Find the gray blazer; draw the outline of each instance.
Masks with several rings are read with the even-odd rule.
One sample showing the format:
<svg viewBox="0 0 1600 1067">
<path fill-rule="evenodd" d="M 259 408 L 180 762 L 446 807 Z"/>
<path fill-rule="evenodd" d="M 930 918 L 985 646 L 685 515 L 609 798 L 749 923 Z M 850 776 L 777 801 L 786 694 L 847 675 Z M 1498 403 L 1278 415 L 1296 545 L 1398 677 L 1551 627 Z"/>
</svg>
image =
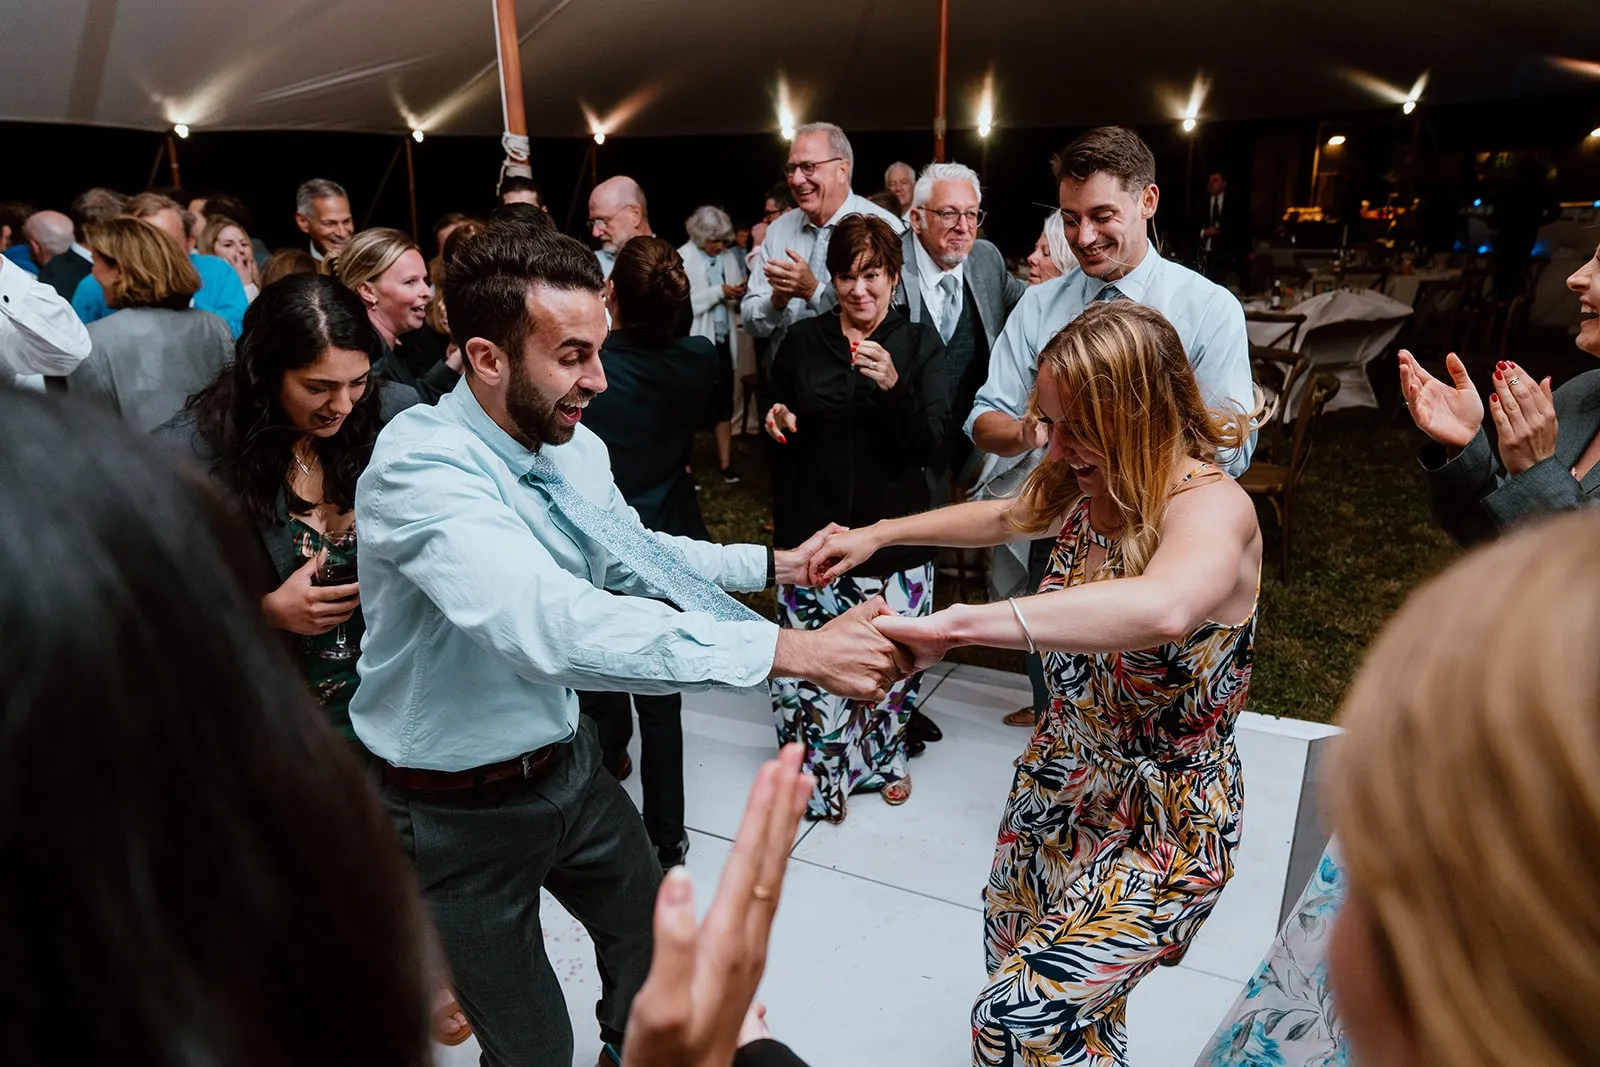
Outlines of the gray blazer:
<svg viewBox="0 0 1600 1067">
<path fill-rule="evenodd" d="M 991 351 L 1010 313 L 1026 290 L 1027 284 L 1007 271 L 1004 258 L 993 243 L 980 239 L 975 242 L 965 262 L 964 275 L 974 297 L 988 345 Z M 903 264 L 901 277 L 893 299 L 893 305 L 903 308 L 911 322 L 929 323 L 922 297 L 915 246 L 918 237 L 908 227 L 902 237 Z"/>
<path fill-rule="evenodd" d="M 118 411 L 137 432 L 146 433 L 165 423 L 182 409 L 188 397 L 208 385 L 234 356 L 234 337 L 223 319 L 208 311 L 193 309 L 176 310 L 144 307 L 122 309 L 87 325 L 92 344 L 91 354 L 65 379 L 68 392 L 89 397 Z"/>
<path fill-rule="evenodd" d="M 1558 426 L 1554 455 L 1515 476 L 1508 476 L 1482 427 L 1462 452 L 1448 459 L 1443 446 L 1430 441 L 1419 453 L 1432 511 L 1443 528 L 1457 543 L 1465 546 L 1492 539 L 1514 525 L 1538 517 L 1600 503 L 1600 463 L 1580 481 L 1572 477 L 1571 468 L 1600 429 L 1600 368 L 1574 377 L 1552 393 Z"/>
</svg>

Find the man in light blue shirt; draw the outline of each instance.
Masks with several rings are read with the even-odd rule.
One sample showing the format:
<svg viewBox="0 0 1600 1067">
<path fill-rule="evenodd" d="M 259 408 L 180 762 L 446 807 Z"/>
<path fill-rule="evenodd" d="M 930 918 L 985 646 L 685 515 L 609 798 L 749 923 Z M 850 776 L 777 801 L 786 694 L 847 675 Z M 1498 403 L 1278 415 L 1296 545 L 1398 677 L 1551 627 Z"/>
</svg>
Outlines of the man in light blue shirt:
<svg viewBox="0 0 1600 1067">
<path fill-rule="evenodd" d="M 1043 458 L 1049 429 L 1026 415 L 1037 372 L 1039 352 L 1094 300 L 1131 299 L 1155 308 L 1168 318 L 1183 342 L 1205 403 L 1244 415 L 1255 407 L 1243 306 L 1230 292 L 1176 262 L 1163 258 L 1151 244 L 1148 230 L 1159 201 L 1153 153 L 1135 132 L 1121 127 L 1100 127 L 1079 136 L 1053 160 L 1065 233 L 1079 268 L 1027 290 L 1011 314 L 991 353 L 988 376 L 977 394 L 964 428 L 980 451 L 987 453 L 974 496 L 1002 496 L 1014 491 Z M 991 574 L 995 593 L 1001 597 L 1038 589 L 1053 541 L 1044 539 L 996 548 Z M 1049 696 L 1038 657 L 1027 659 L 1037 710 Z M 1236 477 L 1248 467 L 1254 436 L 1238 452 L 1220 457 L 1224 467 Z"/>
<path fill-rule="evenodd" d="M 901 219 L 851 191 L 854 156 L 849 140 L 839 126 L 818 122 L 799 127 L 793 140 L 784 172 L 798 208 L 772 222 L 751 265 L 751 275 L 741 305 L 741 325 L 751 336 L 770 339 L 770 351 L 775 354 L 783 336 L 794 323 L 832 309 L 838 302 L 824 264 L 833 227 L 850 214 L 875 215 L 887 221 L 897 235 L 906 228 Z"/>
<path fill-rule="evenodd" d="M 149 223 L 169 234 L 188 255 L 201 280 L 201 289 L 193 296 L 192 307 L 218 314 L 227 324 L 235 339 L 239 336 L 248 301 L 242 282 L 233 267 L 219 257 L 193 253 L 190 221 L 194 217 L 174 201 L 160 194 L 145 193 L 133 198 L 128 207 L 128 213 Z M 91 323 L 112 313 L 100 283 L 90 274 L 79 282 L 72 298 L 73 307 L 85 324 Z"/>
<path fill-rule="evenodd" d="M 590 929 L 601 961 L 603 992 L 598 1011 L 603 1039 L 614 1050 L 650 961 L 652 909 L 660 872 L 642 823 L 619 784 L 602 770 L 593 724 L 580 722 L 574 688 L 645 693 L 756 685 L 771 676 L 805 676 L 840 694 L 880 700 L 905 665 L 868 620 L 888 610 L 879 603 L 814 631 L 780 630 L 720 592 L 804 580 L 820 536 L 795 551 L 709 544 L 647 532 L 613 484 L 605 445 L 581 423 L 583 407 L 606 386 L 598 352 L 607 335 L 600 271 L 591 253 L 572 238 L 509 221 L 494 223 L 464 244 L 448 267 L 452 333 L 464 352 L 464 379 L 438 405 L 401 413 L 382 432 L 356 493 L 361 591 L 367 627 L 350 714 L 356 733 L 377 759 L 384 803 L 415 866 L 452 969 L 456 991 L 490 1064 L 572 1063 L 572 1034 L 560 988 L 544 956 L 538 911 L 540 887 L 547 888 Z"/>
</svg>

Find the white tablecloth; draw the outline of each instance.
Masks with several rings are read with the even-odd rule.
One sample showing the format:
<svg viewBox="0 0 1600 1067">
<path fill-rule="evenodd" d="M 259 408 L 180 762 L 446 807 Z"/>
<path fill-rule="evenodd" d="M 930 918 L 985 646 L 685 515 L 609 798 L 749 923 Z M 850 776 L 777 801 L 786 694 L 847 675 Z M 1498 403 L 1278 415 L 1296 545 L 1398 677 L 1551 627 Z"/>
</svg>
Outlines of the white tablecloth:
<svg viewBox="0 0 1600 1067">
<path fill-rule="evenodd" d="M 1364 367 L 1388 348 L 1413 310 L 1409 306 L 1374 290 L 1339 289 L 1306 299 L 1288 310 L 1307 316 L 1293 348 L 1310 358 L 1313 373 L 1323 371 L 1334 373 L 1341 381 L 1341 391 L 1329 402 L 1327 410 L 1358 406 L 1378 407 Z M 1286 326 L 1278 323 L 1246 322 L 1252 344 L 1268 344 L 1283 336 Z M 1286 419 L 1292 421 L 1299 402 L 1299 387 L 1290 398 Z"/>
</svg>

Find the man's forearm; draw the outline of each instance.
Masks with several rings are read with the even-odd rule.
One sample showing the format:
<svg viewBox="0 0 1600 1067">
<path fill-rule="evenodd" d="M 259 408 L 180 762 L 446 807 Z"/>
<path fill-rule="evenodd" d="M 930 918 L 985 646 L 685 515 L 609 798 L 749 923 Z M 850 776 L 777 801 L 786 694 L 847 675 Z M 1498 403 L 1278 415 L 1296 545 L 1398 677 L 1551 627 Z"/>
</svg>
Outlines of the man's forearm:
<svg viewBox="0 0 1600 1067">
<path fill-rule="evenodd" d="M 783 678 L 810 677 L 814 660 L 808 655 L 806 646 L 807 631 L 784 628 L 779 630 L 769 678 Z"/>
<path fill-rule="evenodd" d="M 1023 440 L 1025 425 L 1023 421 L 997 411 L 989 411 L 979 416 L 973 425 L 973 440 L 979 450 L 1001 457 L 1012 457 L 1029 450 L 1031 445 Z"/>
</svg>

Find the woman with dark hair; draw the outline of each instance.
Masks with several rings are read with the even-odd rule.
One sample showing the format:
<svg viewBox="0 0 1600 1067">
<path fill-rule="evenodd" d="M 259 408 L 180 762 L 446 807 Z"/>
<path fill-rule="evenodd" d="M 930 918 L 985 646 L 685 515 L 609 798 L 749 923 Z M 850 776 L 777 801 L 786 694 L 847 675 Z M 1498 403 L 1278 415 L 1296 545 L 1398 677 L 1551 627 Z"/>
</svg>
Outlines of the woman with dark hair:
<svg viewBox="0 0 1600 1067">
<path fill-rule="evenodd" d="M 368 460 L 379 429 L 393 414 L 417 401 L 413 391 L 393 383 L 373 383 L 369 370 L 383 348 L 359 298 L 331 277 L 296 274 L 267 287 L 247 311 L 236 360 L 157 433 L 200 460 L 253 528 L 275 587 L 260 603 L 270 626 L 298 636 L 296 661 L 336 730 L 355 744 L 347 707 L 358 681 L 355 666 L 362 630 L 353 548 L 335 546 L 335 538 L 354 529 L 354 487 Z M 346 578 L 337 584 L 319 584 L 319 567 L 343 564 Z"/>
<path fill-rule="evenodd" d="M 586 409 L 583 420 L 607 444 L 617 488 L 648 529 L 710 541 L 698 504 L 693 479 L 687 470 L 694 433 L 712 422 L 719 377 L 719 351 L 707 337 L 674 337 L 674 325 L 689 298 L 690 284 L 680 254 L 667 242 L 655 237 L 634 237 L 619 251 L 605 293 L 614 326 L 600 352 L 608 386 Z M 684 824 L 681 695 L 631 697 L 640 719 L 644 821 L 664 871 L 683 862 L 688 845 Z M 604 764 L 620 780 L 632 769 L 626 748 L 633 732 L 628 693 L 580 693 L 580 706 L 599 726 Z"/>
<path fill-rule="evenodd" d="M 372 792 L 263 631 L 254 593 L 241 580 L 250 560 L 242 536 L 199 479 L 184 477 L 145 439 L 107 415 L 51 397 L 8 391 L 0 393 L 0 663 L 0 989 L 7 1063 L 349 1065 L 424 1067 L 431 1062 L 426 1023 L 432 957 L 414 879 Z"/>
<path fill-rule="evenodd" d="M 931 503 L 927 468 L 940 462 L 949 407 L 944 348 L 935 328 L 911 321 L 890 305 L 902 266 L 902 239 L 877 216 L 852 215 L 839 222 L 829 243 L 826 265 L 838 296 L 838 313 L 802 321 L 790 330 L 775 354 L 769 377 L 766 430 L 779 443 L 774 462 L 774 544 L 783 549 L 803 543 L 813 532 L 835 523 L 855 527 L 926 510 Z M 898 682 L 878 705 L 840 698 L 800 679 L 774 679 L 770 684 L 780 742 L 804 741 L 818 784 L 807 811 L 810 818 L 842 822 L 849 793 L 879 791 L 890 805 L 903 804 L 911 794 L 905 725 L 917 707 L 921 674 Z M 888 549 L 823 587 L 778 586 L 779 625 L 812 629 L 862 603 L 881 596 L 898 613 L 916 616 L 931 612 L 935 549 L 916 547 Z"/>
</svg>

